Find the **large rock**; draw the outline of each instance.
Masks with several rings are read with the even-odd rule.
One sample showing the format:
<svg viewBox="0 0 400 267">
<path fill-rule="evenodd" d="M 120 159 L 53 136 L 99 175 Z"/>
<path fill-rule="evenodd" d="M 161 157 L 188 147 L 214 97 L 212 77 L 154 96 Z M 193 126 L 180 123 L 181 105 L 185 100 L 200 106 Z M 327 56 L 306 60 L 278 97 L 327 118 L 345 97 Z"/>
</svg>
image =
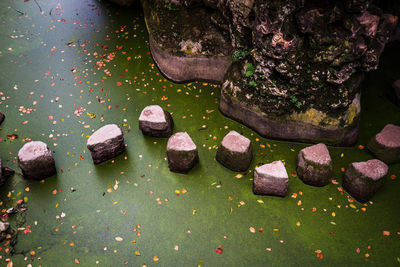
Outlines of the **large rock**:
<svg viewBox="0 0 400 267">
<path fill-rule="evenodd" d="M 400 80 L 396 80 L 392 85 L 394 93 L 396 103 L 400 106 Z"/>
<path fill-rule="evenodd" d="M 300 179 L 306 184 L 314 186 L 324 186 L 328 184 L 332 174 L 332 164 L 330 155 L 328 150 L 325 144 L 320 143 L 303 149 L 299 152 L 298 157 L 297 173 Z"/>
<path fill-rule="evenodd" d="M 115 124 L 110 124 L 102 127 L 93 133 L 89 138 L 87 142 L 87 147 L 90 151 L 94 164 L 99 164 L 103 162 L 113 158 L 123 153 L 126 149 L 123 135 L 122 130 Z"/>
<path fill-rule="evenodd" d="M 2 161 L 0 158 L 0 186 L 4 184 L 8 178 L 12 176 L 15 172 L 14 170 L 8 167 L 4 166 L 3 167 Z"/>
<path fill-rule="evenodd" d="M 248 169 L 253 158 L 251 141 L 247 138 L 240 134 L 235 131 L 230 131 L 223 139 L 217 151 L 216 156 L 216 160 L 226 167 L 234 171 L 244 171 Z"/>
<path fill-rule="evenodd" d="M 192 140 L 189 135 L 185 132 L 178 132 L 171 136 L 168 141 L 167 146 L 167 151 L 168 165 L 170 170 L 174 172 L 183 173 L 187 173 L 198 161 L 198 152 L 197 147 Z"/>
<path fill-rule="evenodd" d="M 388 170 L 388 166 L 380 160 L 375 159 L 364 162 L 356 162 L 349 165 L 345 172 L 343 182 L 343 188 L 353 197 L 360 202 L 366 202 L 383 186 L 384 182 L 384 178 L 387 174 Z"/>
<path fill-rule="evenodd" d="M 34 180 L 40 180 L 51 176 L 56 174 L 56 169 L 55 162 L 53 158 L 52 153 L 48 147 L 44 142 L 38 141 L 34 141 L 27 143 L 19 150 L 18 155 L 18 164 L 22 171 L 24 178 Z"/>
<path fill-rule="evenodd" d="M 400 162 L 400 126 L 389 124 L 384 127 L 382 131 L 375 136 L 368 144 L 368 149 L 381 160 L 388 164 Z"/>
<path fill-rule="evenodd" d="M 287 172 L 285 167 L 282 161 L 276 161 L 269 164 L 266 164 L 259 167 L 255 168 L 253 184 L 253 190 L 254 194 L 261 195 L 270 195 L 284 197 L 286 194 L 288 187 L 289 180 Z"/>
<path fill-rule="evenodd" d="M 265 1 L 245 0 L 142 0 L 149 37 L 149 43 L 153 58 L 165 76 L 175 81 L 198 80 L 202 81 L 213 80 L 223 84 L 220 103 L 220 109 L 223 114 L 248 126 L 267 138 L 351 146 L 357 142 L 358 134 L 358 125 L 361 108 L 359 99 L 360 87 L 365 72 L 377 69 L 379 58 L 397 23 L 397 17 L 383 12 L 370 1 L 353 0 L 339 1 L 289 1 L 273 0 Z"/>
<path fill-rule="evenodd" d="M 5 116 L 1 111 L 0 113 L 0 125 L 1 125 L 5 118 Z"/>
<path fill-rule="evenodd" d="M 173 121 L 172 117 L 168 111 L 163 110 L 160 106 L 156 105 L 151 105 L 144 108 L 141 113 L 139 119 L 139 128 L 143 134 L 156 137 L 168 137 L 171 135 L 173 128 Z"/>
<path fill-rule="evenodd" d="M 142 2 L 147 28 L 149 32 L 149 44 L 152 56 L 160 70 L 167 78 L 177 82 L 200 81 L 208 81 L 221 83 L 227 70 L 231 63 L 231 56 L 232 50 L 229 40 L 213 23 L 208 9 L 203 6 L 197 6 L 194 8 L 185 7 L 189 1 L 181 4 L 179 1 L 174 0 L 170 1 L 158 0 L 143 0 Z"/>
</svg>

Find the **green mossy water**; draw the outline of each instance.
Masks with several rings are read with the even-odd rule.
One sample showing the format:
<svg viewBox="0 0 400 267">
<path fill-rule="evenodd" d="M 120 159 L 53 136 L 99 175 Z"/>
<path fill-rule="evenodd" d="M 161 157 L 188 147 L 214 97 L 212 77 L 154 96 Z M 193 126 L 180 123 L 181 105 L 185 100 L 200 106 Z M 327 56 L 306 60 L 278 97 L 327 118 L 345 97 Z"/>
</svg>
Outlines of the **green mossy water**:
<svg viewBox="0 0 400 267">
<path fill-rule="evenodd" d="M 30 229 L 31 233 L 20 230 L 13 252 L 6 253 L 7 244 L 2 243 L 2 266 L 6 265 L 6 259 L 12 260 L 15 266 L 75 266 L 77 261 L 84 266 L 122 266 L 126 262 L 130 266 L 268 266 L 338 265 L 355 266 L 364 265 L 397 266 L 400 259 L 400 223 L 398 193 L 400 186 L 400 164 L 390 166 L 389 175 L 397 175 L 395 179 L 386 178 L 386 185 L 365 206 L 355 201 L 351 203 L 347 194 L 339 190 L 342 179 L 341 169 L 354 161 L 361 161 L 373 158 L 366 149 L 329 147 L 334 166 L 333 179 L 340 183 L 319 188 L 308 186 L 290 174 L 295 173 L 297 154 L 306 144 L 273 141 L 262 138 L 247 128 L 221 115 L 218 110 L 219 88 L 201 83 L 174 84 L 164 79 L 155 66 L 149 53 L 145 24 L 140 8 L 122 9 L 95 1 L 60 1 L 59 7 L 57 1 L 0 1 L 1 111 L 7 114 L 0 131 L 1 143 L 0 155 L 4 164 L 17 170 L 17 174 L 0 189 L 1 209 L 7 209 L 25 198 L 28 210 L 9 219 L 14 228 Z M 252 140 L 254 151 L 254 158 L 250 168 L 277 160 L 284 160 L 290 178 L 287 198 L 255 196 L 252 192 L 252 171 L 240 177 L 215 161 L 216 146 L 230 130 L 235 130 Z M 392 82 L 400 77 L 398 44 L 390 46 L 382 56 L 379 70 L 366 75 L 362 88 L 362 108 L 359 144 L 364 145 L 388 123 L 400 125 L 400 109 L 385 97 Z M 174 132 L 187 131 L 199 149 L 199 163 L 186 175 L 170 173 L 165 154 L 167 140 L 143 136 L 138 129 L 138 118 L 142 109 L 149 104 L 157 104 L 171 112 L 175 123 Z M 41 182 L 30 183 L 23 180 L 16 162 L 17 153 L 27 139 L 45 141 L 54 153 L 58 175 Z M 114 160 L 95 167 L 86 146 L 87 137 L 95 130 L 108 123 L 118 123 L 124 131 L 128 151 Z M 74 114 L 78 107 L 87 109 L 79 117 Z M 106 65 L 97 70 L 96 61 L 101 61 Z M 7 139 L 10 134 L 18 134 L 18 139 Z M 214 252 L 220 245 L 223 250 L 222 255 Z M 323 253 L 323 259 L 318 258 L 316 251 Z M 390 236 L 384 236 L 382 231 L 390 231 Z"/>
</svg>

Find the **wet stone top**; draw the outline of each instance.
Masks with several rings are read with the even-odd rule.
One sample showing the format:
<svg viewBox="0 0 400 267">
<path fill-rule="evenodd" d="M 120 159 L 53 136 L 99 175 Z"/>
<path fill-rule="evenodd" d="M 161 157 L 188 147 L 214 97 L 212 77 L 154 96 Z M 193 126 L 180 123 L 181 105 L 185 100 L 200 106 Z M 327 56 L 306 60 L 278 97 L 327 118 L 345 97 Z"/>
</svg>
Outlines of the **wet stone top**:
<svg viewBox="0 0 400 267">
<path fill-rule="evenodd" d="M 87 143 L 88 146 L 92 146 L 101 143 L 103 143 L 108 140 L 111 139 L 115 138 L 123 134 L 120 128 L 115 124 L 110 124 L 104 126 L 100 128 L 91 135 L 88 140 Z"/>
<path fill-rule="evenodd" d="M 52 156 L 51 152 L 48 147 L 44 142 L 38 141 L 34 141 L 27 143 L 19 150 L 18 155 L 18 159 L 21 161 L 25 161 L 23 162 L 34 160 L 40 157 L 45 156 Z"/>
<path fill-rule="evenodd" d="M 352 164 L 356 171 L 357 171 L 361 174 L 372 179 L 373 180 L 377 180 L 381 178 L 387 174 L 388 170 L 388 166 L 384 163 L 381 161 L 376 159 L 372 159 L 365 162 L 358 162 L 352 163 Z"/>
<path fill-rule="evenodd" d="M 168 141 L 167 146 L 167 150 L 184 151 L 192 151 L 196 149 L 197 148 L 196 146 L 190 137 L 186 132 L 178 132 L 171 136 Z"/>
<path fill-rule="evenodd" d="M 263 176 L 272 177 L 280 179 L 288 179 L 288 175 L 285 167 L 282 161 L 274 161 L 274 162 L 267 164 L 265 164 L 261 166 L 256 168 L 255 170 L 259 175 Z"/>
<path fill-rule="evenodd" d="M 400 147 L 400 127 L 392 124 L 389 124 L 384 127 L 382 131 L 376 135 L 376 141 L 384 146 L 393 148 Z"/>
<path fill-rule="evenodd" d="M 247 151 L 251 143 L 249 139 L 240 134 L 235 131 L 230 131 L 223 139 L 221 145 L 231 151 L 241 153 L 243 153 Z"/>
<path fill-rule="evenodd" d="M 139 118 L 139 121 L 147 121 L 155 123 L 166 123 L 166 121 L 164 111 L 160 106 L 156 105 L 152 105 L 145 107 L 142 111 Z"/>
<path fill-rule="evenodd" d="M 325 165 L 330 164 L 331 160 L 331 158 L 328 150 L 325 144 L 320 143 L 315 145 L 302 149 L 302 154 L 305 160 L 311 162 L 321 165 Z"/>
</svg>

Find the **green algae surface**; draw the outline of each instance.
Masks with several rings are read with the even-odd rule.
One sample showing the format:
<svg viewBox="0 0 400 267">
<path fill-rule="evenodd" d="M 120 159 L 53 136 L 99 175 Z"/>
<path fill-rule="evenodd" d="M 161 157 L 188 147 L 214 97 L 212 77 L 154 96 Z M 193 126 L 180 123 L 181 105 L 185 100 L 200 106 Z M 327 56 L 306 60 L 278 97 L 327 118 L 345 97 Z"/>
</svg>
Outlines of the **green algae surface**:
<svg viewBox="0 0 400 267">
<path fill-rule="evenodd" d="M 219 87 L 203 83 L 175 84 L 165 79 L 156 68 L 149 51 L 144 19 L 139 6 L 122 9 L 106 3 L 91 0 L 83 1 L 16 1 L 0 1 L 0 110 L 7 115 L 0 129 L 0 155 L 4 165 L 14 168 L 18 172 L 0 188 L 2 214 L 10 207 L 26 207 L 25 211 L 9 216 L 8 221 L 17 233 L 1 242 L 1 266 L 74 266 L 78 264 L 85 266 L 312 266 L 365 265 L 396 266 L 400 265 L 400 222 L 398 194 L 400 187 L 400 164 L 391 165 L 383 188 L 367 204 L 360 204 L 341 189 L 343 169 L 350 163 L 374 158 L 363 146 L 387 123 L 400 124 L 400 108 L 391 102 L 388 92 L 393 81 L 400 78 L 400 67 L 398 63 L 399 44 L 392 44 L 382 56 L 379 70 L 366 75 L 362 88 L 362 108 L 359 144 L 350 148 L 328 147 L 335 167 L 330 185 L 320 188 L 304 185 L 295 174 L 297 154 L 306 144 L 273 141 L 262 138 L 247 128 L 225 117 L 218 111 Z M 217 145 L 230 130 L 235 130 L 252 140 L 255 155 L 250 169 L 277 160 L 284 160 L 290 178 L 288 193 L 285 198 L 256 196 L 252 192 L 252 171 L 237 173 L 224 168 L 215 159 Z M 155 103 L 172 113 L 175 124 L 174 132 L 187 131 L 198 147 L 200 161 L 187 175 L 170 173 L 166 159 L 166 140 L 144 136 L 138 129 L 138 119 L 141 109 Z M 45 141 L 54 153 L 58 174 L 40 182 L 24 181 L 16 161 L 18 150 L 29 140 Z M 87 139 L 93 131 L 108 123 L 118 123 L 124 132 L 127 150 L 123 155 L 95 167 L 86 146 Z"/>
</svg>

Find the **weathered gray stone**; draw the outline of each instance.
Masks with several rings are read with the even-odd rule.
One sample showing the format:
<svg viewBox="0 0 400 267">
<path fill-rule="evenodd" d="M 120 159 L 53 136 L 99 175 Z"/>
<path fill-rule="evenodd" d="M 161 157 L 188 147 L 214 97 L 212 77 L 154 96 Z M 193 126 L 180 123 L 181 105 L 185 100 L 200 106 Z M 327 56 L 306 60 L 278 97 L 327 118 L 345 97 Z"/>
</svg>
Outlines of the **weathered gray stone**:
<svg viewBox="0 0 400 267">
<path fill-rule="evenodd" d="M 365 162 L 359 162 L 351 163 L 346 170 L 344 175 L 343 184 L 343 188 L 353 197 L 360 202 L 366 202 L 383 186 L 384 182 L 384 178 L 387 174 L 388 170 L 388 166 L 381 161 L 376 159 L 372 159 Z"/>
<path fill-rule="evenodd" d="M 5 116 L 1 111 L 0 113 L 0 125 L 1 125 L 5 118 Z"/>
<path fill-rule="evenodd" d="M 208 81 L 220 83 L 223 79 L 226 72 L 231 63 L 231 56 L 232 50 L 228 36 L 220 32 L 219 28 L 214 25 L 213 20 L 210 15 L 210 10 L 203 6 L 189 7 L 192 1 L 187 1 L 181 4 L 179 0 L 168 1 L 160 0 L 143 0 L 142 2 L 147 28 L 149 32 L 149 44 L 151 53 L 155 62 L 164 76 L 176 82 L 201 81 Z"/>
<path fill-rule="evenodd" d="M 247 138 L 240 134 L 235 131 L 230 131 L 223 139 L 217 151 L 216 156 L 216 160 L 226 167 L 234 171 L 244 171 L 248 169 L 253 158 L 251 141 Z"/>
<path fill-rule="evenodd" d="M 368 144 L 368 149 L 381 160 L 388 164 L 400 162 L 400 127 L 392 124 L 387 124 L 380 133 L 379 133 L 373 138 L 371 140 Z"/>
<path fill-rule="evenodd" d="M 400 80 L 396 80 L 392 85 L 395 97 L 396 104 L 400 106 Z M 400 23 L 399 24 L 400 26 Z"/>
<path fill-rule="evenodd" d="M 276 120 L 269 118 L 263 113 L 257 112 L 255 108 L 245 104 L 245 102 L 238 102 L 231 97 L 227 97 L 223 89 L 220 98 L 219 110 L 226 116 L 238 121 L 251 128 L 261 135 L 268 138 L 293 141 L 314 142 L 323 142 L 327 144 L 335 145 L 352 146 L 357 142 L 358 136 L 358 122 L 345 127 L 334 126 L 326 127 L 312 123 L 312 121 L 320 115 L 314 116 L 306 114 L 303 115 L 311 117 L 310 122 L 300 121 L 297 122 L 286 117 L 280 120 Z"/>
<path fill-rule="evenodd" d="M 284 197 L 287 191 L 289 180 L 287 172 L 285 167 L 282 161 L 276 161 L 271 163 L 263 165 L 259 167 L 255 168 L 253 184 L 253 190 L 254 194 L 261 195 L 270 195 Z"/>
<path fill-rule="evenodd" d="M 163 110 L 160 106 L 156 105 L 151 105 L 144 108 L 141 113 L 139 119 L 139 128 L 143 134 L 156 137 L 168 137 L 171 135 L 173 128 L 173 121 L 172 117 L 168 111 Z"/>
<path fill-rule="evenodd" d="M 0 158 L 0 186 L 4 184 L 8 178 L 12 176 L 15 172 L 14 170 L 8 167 L 4 166 L 3 167 L 2 161 Z"/>
<path fill-rule="evenodd" d="M 325 144 L 320 143 L 303 149 L 299 152 L 298 157 L 297 173 L 300 179 L 306 184 L 314 186 L 324 186 L 328 184 L 332 174 L 332 164 L 330 155 L 328 150 Z"/>
<path fill-rule="evenodd" d="M 198 151 L 196 146 L 190 137 L 186 132 L 178 132 L 171 136 L 168 141 L 167 146 L 167 153 L 169 169 L 174 172 L 183 173 L 187 173 L 198 161 Z"/>
<path fill-rule="evenodd" d="M 103 162 L 113 158 L 123 153 L 126 149 L 123 135 L 122 130 L 115 124 L 110 124 L 104 126 L 100 128 L 92 134 L 89 138 L 87 142 L 87 147 L 90 151 L 94 164 L 99 164 Z"/>
<path fill-rule="evenodd" d="M 28 143 L 27 143 L 19 150 L 18 155 L 18 164 L 22 171 L 24 178 L 29 179 L 36 180 L 40 180 L 56 174 L 56 169 L 55 162 L 53 158 L 52 153 L 46 144 L 40 141 L 33 141 Z"/>
</svg>

